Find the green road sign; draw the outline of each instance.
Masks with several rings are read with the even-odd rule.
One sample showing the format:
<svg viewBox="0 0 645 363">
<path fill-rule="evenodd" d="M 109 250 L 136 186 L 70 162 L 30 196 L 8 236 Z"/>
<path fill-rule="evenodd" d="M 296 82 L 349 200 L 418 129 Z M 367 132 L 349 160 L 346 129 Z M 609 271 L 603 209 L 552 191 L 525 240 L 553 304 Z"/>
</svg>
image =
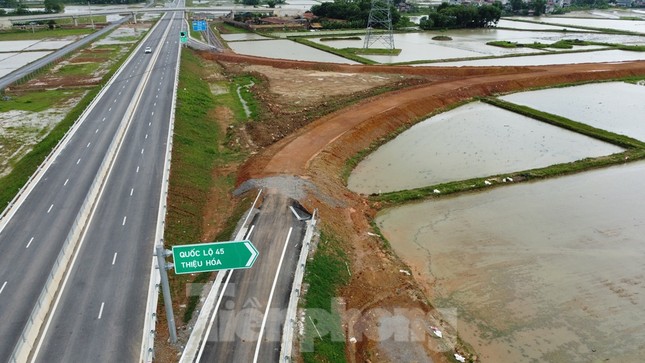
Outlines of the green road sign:
<svg viewBox="0 0 645 363">
<path fill-rule="evenodd" d="M 246 240 L 242 241 L 233 241 L 174 246 L 172 250 L 174 262 L 175 274 L 195 273 L 229 269 L 241 269 L 250 268 L 254 263 L 259 253 L 250 241 Z"/>
<path fill-rule="evenodd" d="M 180 31 L 180 39 L 181 43 L 186 43 L 187 41 L 187 32 L 185 31 Z"/>
</svg>

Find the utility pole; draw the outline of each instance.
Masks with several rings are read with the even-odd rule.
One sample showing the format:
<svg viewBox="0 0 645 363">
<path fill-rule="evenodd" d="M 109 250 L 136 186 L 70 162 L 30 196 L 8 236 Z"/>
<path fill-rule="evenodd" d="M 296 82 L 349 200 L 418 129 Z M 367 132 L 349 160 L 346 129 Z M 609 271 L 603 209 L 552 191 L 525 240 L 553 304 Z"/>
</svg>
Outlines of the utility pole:
<svg viewBox="0 0 645 363">
<path fill-rule="evenodd" d="M 156 254 L 158 267 L 161 279 L 161 284 L 163 295 L 166 314 L 170 337 L 170 342 L 174 344 L 177 342 L 177 338 L 175 322 L 171 298 L 167 272 L 168 269 L 172 268 L 172 264 L 166 264 L 165 257 L 172 254 L 170 251 L 165 250 L 162 242 L 156 246 Z"/>
</svg>

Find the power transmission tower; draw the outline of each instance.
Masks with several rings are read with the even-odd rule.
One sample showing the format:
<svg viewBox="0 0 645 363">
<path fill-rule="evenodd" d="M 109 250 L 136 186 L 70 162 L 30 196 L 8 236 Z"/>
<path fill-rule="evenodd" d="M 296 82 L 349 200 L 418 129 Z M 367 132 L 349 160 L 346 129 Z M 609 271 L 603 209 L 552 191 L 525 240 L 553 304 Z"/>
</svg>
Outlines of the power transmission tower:
<svg viewBox="0 0 645 363">
<path fill-rule="evenodd" d="M 375 42 L 380 42 L 388 49 L 394 49 L 394 44 L 391 12 L 392 0 L 372 0 L 363 48 L 366 49 L 371 47 Z"/>
</svg>

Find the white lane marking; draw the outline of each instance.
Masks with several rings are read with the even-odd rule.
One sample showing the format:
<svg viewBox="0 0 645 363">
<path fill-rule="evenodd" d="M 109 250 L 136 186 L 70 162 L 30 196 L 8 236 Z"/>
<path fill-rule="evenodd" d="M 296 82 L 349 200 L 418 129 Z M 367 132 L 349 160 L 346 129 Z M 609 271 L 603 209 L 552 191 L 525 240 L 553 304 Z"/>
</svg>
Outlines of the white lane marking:
<svg viewBox="0 0 645 363">
<path fill-rule="evenodd" d="M 154 116 L 154 111 L 152 111 L 151 114 L 151 116 Z"/>
<path fill-rule="evenodd" d="M 148 134 L 146 134 L 145 137 L 146 140 L 148 138 Z"/>
<path fill-rule="evenodd" d="M 157 102 L 154 102 L 153 106 L 156 106 L 157 104 Z"/>
<path fill-rule="evenodd" d="M 151 122 L 149 122 L 149 126 L 151 126 Z"/>
<path fill-rule="evenodd" d="M 262 338 L 266 324 L 273 296 L 278 279 L 281 268 L 284 258 L 289 239 L 292 232 L 292 226 L 289 230 L 287 237 L 285 241 L 282 253 L 275 275 L 273 283 L 268 300 L 261 325 L 261 328 L 258 336 L 257 341 L 253 362 L 257 363 L 258 361 L 260 346 L 262 342 Z"/>
<path fill-rule="evenodd" d="M 137 166 L 136 173 L 140 172 L 139 171 L 139 166 Z"/>
<path fill-rule="evenodd" d="M 135 189 L 131 188 L 130 196 L 134 195 L 133 194 L 133 190 Z"/>
<path fill-rule="evenodd" d="M 158 98 L 158 94 L 154 97 L 157 98 Z"/>
<path fill-rule="evenodd" d="M 100 320 L 101 319 L 104 307 L 104 302 L 102 302 L 101 305 L 100 310 L 98 316 L 98 320 Z"/>
<path fill-rule="evenodd" d="M 85 147 L 88 148 L 89 148 L 91 144 L 91 142 L 88 142 L 87 146 Z"/>
<path fill-rule="evenodd" d="M 69 180 L 70 179 L 66 179 L 65 183 L 64 181 L 64 186 L 66 186 Z"/>
<path fill-rule="evenodd" d="M 114 265 L 117 257 L 117 252 L 115 252 L 113 257 L 112 264 L 113 265 Z"/>
<path fill-rule="evenodd" d="M 54 204 L 51 204 L 47 212 L 47 213 L 51 213 L 50 212 L 52 209 Z"/>
<path fill-rule="evenodd" d="M 26 248 L 29 248 L 30 244 L 33 242 L 34 238 L 35 237 L 31 237 L 31 238 L 26 246 Z"/>
<path fill-rule="evenodd" d="M 141 149 L 141 154 L 145 153 L 144 152 L 144 148 Z"/>
<path fill-rule="evenodd" d="M 124 226 L 126 224 L 127 216 L 124 216 L 122 224 Z"/>
<path fill-rule="evenodd" d="M 99 132 L 99 128 L 97 128 L 95 132 L 95 134 Z"/>
<path fill-rule="evenodd" d="M 121 91 L 117 94 L 120 95 L 121 95 L 122 92 Z"/>
<path fill-rule="evenodd" d="M 102 120 L 103 123 L 106 119 L 106 118 L 105 116 Z"/>
<path fill-rule="evenodd" d="M 78 165 L 80 163 L 81 159 L 80 157 L 79 159 L 78 159 L 76 164 Z"/>
<path fill-rule="evenodd" d="M 111 111 L 112 108 L 111 107 L 107 110 L 110 111 Z"/>
<path fill-rule="evenodd" d="M 1 288 L 0 286 L 0 294 L 1 294 L 5 287 L 7 283 L 7 281 L 5 281 L 2 286 Z"/>
</svg>

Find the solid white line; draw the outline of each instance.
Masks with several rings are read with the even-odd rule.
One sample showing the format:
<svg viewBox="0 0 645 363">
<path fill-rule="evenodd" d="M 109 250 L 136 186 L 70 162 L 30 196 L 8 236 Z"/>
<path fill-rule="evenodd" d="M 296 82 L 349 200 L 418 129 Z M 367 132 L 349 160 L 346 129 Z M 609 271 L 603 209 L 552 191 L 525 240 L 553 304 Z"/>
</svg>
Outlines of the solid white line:
<svg viewBox="0 0 645 363">
<path fill-rule="evenodd" d="M 50 212 L 52 209 L 54 204 L 51 204 L 47 212 L 47 213 L 51 213 Z"/>
<path fill-rule="evenodd" d="M 214 312 L 212 315 L 208 325 L 207 324 L 207 329 L 204 337 L 207 341 L 216 316 L 221 302 L 224 296 L 224 293 L 231 278 L 232 274 L 234 270 L 225 270 L 224 272 L 228 271 L 229 272 L 226 280 L 221 288 L 220 293 L 218 300 L 215 305 Z M 204 349 L 205 344 L 201 344 L 197 357 L 195 361 L 199 362 Z"/>
<path fill-rule="evenodd" d="M 115 252 L 113 257 L 112 264 L 113 265 L 114 265 L 117 257 L 117 252 Z"/>
<path fill-rule="evenodd" d="M 99 321 L 101 319 L 104 306 L 104 302 L 102 302 L 101 305 L 100 310 L 98 316 Z"/>
<path fill-rule="evenodd" d="M 224 273 L 228 271 L 229 273 L 227 277 L 225 282 L 221 285 L 220 294 L 219 298 L 215 305 L 213 312 L 205 333 L 204 339 L 208 339 L 214 321 L 228 284 L 231 278 L 232 274 L 234 270 L 225 270 Z M 206 344 L 201 344 L 195 361 L 199 363 L 202 354 Z M 254 225 L 252 225 L 249 230 L 248 230 L 244 239 L 248 239 L 254 228 Z M 253 204 L 254 206 L 258 199 L 261 192 L 261 190 Z M 246 225 L 246 220 L 245 220 L 242 225 Z"/>
<path fill-rule="evenodd" d="M 7 281 L 5 281 L 2 286 L 1 288 L 0 286 L 0 294 L 1 294 L 5 287 L 7 283 Z"/>
<path fill-rule="evenodd" d="M 69 180 L 70 179 L 66 179 L 65 183 L 64 181 L 64 186 L 66 186 Z"/>
<path fill-rule="evenodd" d="M 33 242 L 34 238 L 33 236 L 29 241 L 27 245 L 26 244 L 26 248 L 29 248 L 30 244 Z"/>
<path fill-rule="evenodd" d="M 257 363 L 259 354 L 260 346 L 262 342 L 262 338 L 266 324 L 267 319 L 273 296 L 278 279 L 281 268 L 292 230 L 292 226 L 289 230 L 287 237 L 285 241 L 282 253 L 276 272 L 271 290 L 262 321 L 261 328 L 258 337 L 253 362 Z"/>
<path fill-rule="evenodd" d="M 131 188 L 130 196 L 134 195 L 133 194 L 133 190 L 135 189 Z"/>
<path fill-rule="evenodd" d="M 127 218 L 127 216 L 124 216 L 123 220 L 122 225 L 125 225 Z"/>
</svg>

